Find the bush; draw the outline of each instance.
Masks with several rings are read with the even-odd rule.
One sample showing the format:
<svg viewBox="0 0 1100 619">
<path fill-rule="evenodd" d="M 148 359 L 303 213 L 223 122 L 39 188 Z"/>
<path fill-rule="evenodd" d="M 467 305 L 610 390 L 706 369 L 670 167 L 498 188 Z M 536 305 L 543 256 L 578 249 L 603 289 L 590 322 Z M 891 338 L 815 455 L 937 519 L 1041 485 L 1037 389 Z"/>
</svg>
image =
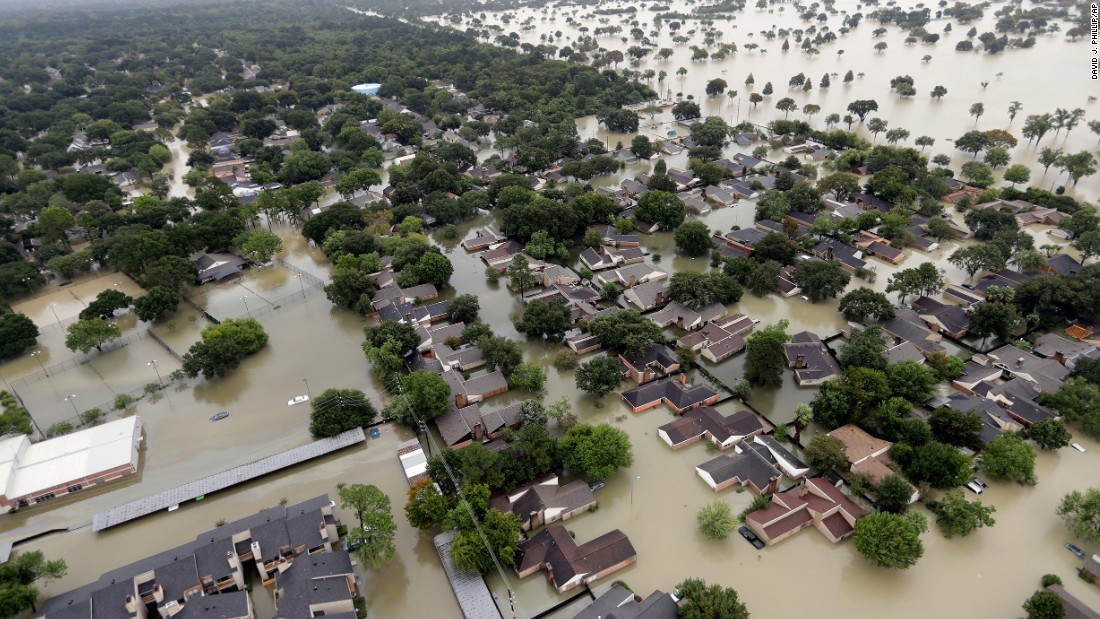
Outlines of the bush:
<svg viewBox="0 0 1100 619">
<path fill-rule="evenodd" d="M 46 438 L 52 438 L 71 433 L 75 428 L 73 424 L 67 421 L 63 421 L 54 424 L 49 427 L 46 432 Z"/>
<path fill-rule="evenodd" d="M 553 362 L 554 367 L 561 371 L 566 371 L 575 369 L 578 365 L 579 361 L 579 355 L 571 350 L 566 349 L 558 352 L 555 356 Z"/>
<path fill-rule="evenodd" d="M 701 533 L 710 539 L 726 539 L 736 527 L 736 520 L 732 513 L 730 505 L 720 499 L 716 499 L 701 508 L 696 515 L 697 524 Z"/>
<path fill-rule="evenodd" d="M 106 415 L 100 408 L 96 407 L 87 410 L 80 414 L 80 420 L 83 425 L 88 426 L 94 425 Z"/>
<path fill-rule="evenodd" d="M 114 400 L 113 404 L 114 410 L 123 410 L 132 405 L 136 401 L 133 397 L 127 394 L 117 394 Z"/>
</svg>

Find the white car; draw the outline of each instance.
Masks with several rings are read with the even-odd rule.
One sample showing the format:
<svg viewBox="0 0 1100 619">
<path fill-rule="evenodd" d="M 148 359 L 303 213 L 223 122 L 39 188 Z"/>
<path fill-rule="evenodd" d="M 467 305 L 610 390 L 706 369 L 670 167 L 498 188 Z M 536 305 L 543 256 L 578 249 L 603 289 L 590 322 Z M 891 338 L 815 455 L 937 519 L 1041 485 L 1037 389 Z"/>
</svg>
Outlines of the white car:
<svg viewBox="0 0 1100 619">
<path fill-rule="evenodd" d="M 980 485 L 974 481 L 971 481 L 966 483 L 965 487 L 976 494 L 981 495 L 984 491 L 981 485 Z"/>
<path fill-rule="evenodd" d="M 1082 453 L 1086 452 L 1086 449 L 1081 445 L 1077 443 L 1071 443 L 1071 447 L 1076 450 Z"/>
</svg>

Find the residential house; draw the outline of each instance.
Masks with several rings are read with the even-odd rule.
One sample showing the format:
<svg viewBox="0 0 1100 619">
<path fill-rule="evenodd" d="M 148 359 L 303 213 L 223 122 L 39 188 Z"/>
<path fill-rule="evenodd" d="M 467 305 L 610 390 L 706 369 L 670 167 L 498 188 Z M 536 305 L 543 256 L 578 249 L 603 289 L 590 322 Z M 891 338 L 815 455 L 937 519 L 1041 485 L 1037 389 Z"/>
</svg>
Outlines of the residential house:
<svg viewBox="0 0 1100 619">
<path fill-rule="evenodd" d="M 441 437 L 449 448 L 460 449 L 475 441 L 481 442 L 495 438 L 503 428 L 519 429 L 518 415 L 519 403 L 500 410 L 489 411 L 483 410 L 476 402 L 460 408 L 453 406 L 449 407 L 448 411 L 434 420 Z"/>
<path fill-rule="evenodd" d="M 354 598 L 357 594 L 356 575 L 350 556 L 346 551 L 311 556 L 300 560 L 277 573 L 274 598 L 276 610 L 274 619 L 309 619 L 320 616 L 333 617 L 350 617 L 355 615 Z"/>
<path fill-rule="evenodd" d="M 685 347 L 697 352 L 702 356 L 713 363 L 718 363 L 743 350 L 745 346 L 744 334 L 751 332 L 756 322 L 741 313 L 709 321 L 698 331 L 684 336 L 677 341 L 677 347 Z"/>
<path fill-rule="evenodd" d="M 379 289 L 372 298 L 372 305 L 377 311 L 388 305 L 398 305 L 421 302 L 438 298 L 438 291 L 433 284 L 423 284 L 403 289 L 394 282 Z"/>
<path fill-rule="evenodd" d="M 993 362 L 993 367 L 999 369 L 1013 377 L 1025 381 L 1031 385 L 1037 393 L 1052 393 L 1058 390 L 1072 369 L 1063 364 L 1064 359 L 1058 359 L 1056 351 L 1047 359 L 1010 345 L 1005 345 L 985 355 Z M 1058 350 L 1059 344 L 1048 339 L 1048 345 L 1043 349 L 1049 352 Z"/>
<path fill-rule="evenodd" d="M 733 161 L 748 170 L 757 172 L 762 171 L 769 167 L 770 165 L 767 161 L 741 153 L 736 153 L 733 158 Z"/>
<path fill-rule="evenodd" d="M 1081 576 L 1095 584 L 1100 585 L 1100 554 L 1093 554 L 1086 562 L 1080 571 Z"/>
<path fill-rule="evenodd" d="M 1029 428 L 1036 423 L 1057 418 L 1057 413 L 1037 403 L 1034 399 L 1042 393 L 1039 387 L 1021 378 L 1016 378 L 991 386 L 983 395 L 998 404 L 1010 417 L 1018 422 L 1025 428 Z"/>
<path fill-rule="evenodd" d="M 979 433 L 979 442 L 983 446 L 996 438 L 1005 432 L 1021 432 L 1025 427 L 992 400 L 970 394 L 960 393 L 953 393 L 945 398 L 935 398 L 932 403 L 935 408 L 946 407 L 959 412 L 975 415 L 982 421 L 982 427 Z"/>
<path fill-rule="evenodd" d="M 723 490 L 737 484 L 761 495 L 771 494 L 777 491 L 783 474 L 766 445 L 755 442 L 736 445 L 734 455 L 722 454 L 696 467 L 696 472 L 703 481 L 716 492 Z"/>
<path fill-rule="evenodd" d="M 680 364 L 675 353 L 662 343 L 651 342 L 640 355 L 626 355 L 620 354 L 618 357 L 625 370 L 625 375 L 636 384 L 641 385 L 676 372 L 680 369 Z"/>
<path fill-rule="evenodd" d="M 648 188 L 645 184 L 633 179 L 626 179 L 621 182 L 620 187 L 620 191 L 623 196 L 631 199 L 636 200 L 648 192 Z"/>
<path fill-rule="evenodd" d="M 864 210 L 876 210 L 882 213 L 887 213 L 891 211 L 895 208 L 895 204 L 891 202 L 873 195 L 865 193 L 857 193 L 850 196 L 851 201 Z"/>
<path fill-rule="evenodd" d="M 435 323 L 448 318 L 449 314 L 449 300 L 426 305 L 418 305 L 412 302 L 396 303 L 391 303 L 384 305 L 378 309 L 378 318 L 384 322 L 397 322 L 414 325 L 422 325 Z"/>
<path fill-rule="evenodd" d="M 486 226 L 475 231 L 475 236 L 465 239 L 462 243 L 463 248 L 468 252 L 477 252 L 485 250 L 496 244 L 506 241 L 508 238 L 492 227 Z"/>
<path fill-rule="evenodd" d="M 640 247 L 640 236 L 633 234 L 620 234 L 614 226 L 605 225 L 607 226 L 597 226 L 596 229 L 602 234 L 602 241 L 604 245 L 617 248 Z"/>
<path fill-rule="evenodd" d="M 941 344 L 942 336 L 937 332 L 930 330 L 915 311 L 903 308 L 895 311 L 895 317 L 882 324 L 884 330 L 893 340 L 895 345 L 905 342 L 912 344 L 926 357 L 936 352 L 941 352 L 945 350 Z"/>
<path fill-rule="evenodd" d="M 741 253 L 735 255 L 740 255 L 751 256 L 753 252 L 752 246 L 767 235 L 764 231 L 754 228 L 747 228 L 732 231 L 724 236 L 714 235 L 713 239 L 718 248 L 727 247 Z"/>
<path fill-rule="evenodd" d="M 1072 370 L 1075 366 L 1078 359 L 1085 357 L 1096 357 L 1098 353 L 1097 347 L 1089 343 L 1076 340 L 1070 340 L 1054 333 L 1047 333 L 1036 339 L 1033 352 L 1042 357 L 1052 359 Z"/>
<path fill-rule="evenodd" d="M 427 471 L 427 457 L 417 438 L 413 438 L 398 444 L 397 454 L 408 483 L 411 487 L 420 480 L 428 478 Z"/>
<path fill-rule="evenodd" d="M 709 203 L 702 197 L 698 195 L 686 195 L 681 197 L 681 200 L 687 210 L 697 215 L 703 215 L 708 214 L 711 210 Z"/>
<path fill-rule="evenodd" d="M 887 347 L 885 354 L 888 364 L 893 365 L 905 361 L 911 361 L 920 364 L 924 364 L 926 359 L 922 351 L 913 344 L 909 342 L 904 342 Z"/>
<path fill-rule="evenodd" d="M 778 289 L 776 293 L 785 298 L 789 298 L 800 294 L 801 290 L 793 278 L 793 273 L 796 267 L 793 265 L 789 265 L 782 268 L 780 272 Z"/>
<path fill-rule="evenodd" d="M 623 296 L 626 301 L 637 307 L 643 312 L 655 309 L 662 306 L 670 301 L 668 294 L 668 283 L 664 281 L 652 281 L 627 289 Z"/>
<path fill-rule="evenodd" d="M 904 261 L 905 255 L 903 251 L 892 246 L 888 240 L 875 234 L 865 231 L 860 231 L 855 243 L 856 247 L 860 248 L 866 255 L 874 256 L 893 264 L 899 264 Z"/>
<path fill-rule="evenodd" d="M 528 531 L 559 521 L 565 521 L 584 513 L 595 507 L 597 503 L 596 497 L 587 483 L 582 480 L 575 480 L 563 486 L 556 475 L 551 475 L 544 479 L 518 488 L 491 501 L 491 506 L 502 512 L 515 514 L 519 519 L 523 530 Z"/>
<path fill-rule="evenodd" d="M 866 263 L 862 258 L 862 253 L 854 247 L 833 239 L 826 239 L 819 242 L 813 249 L 813 255 L 818 258 L 838 262 L 843 269 L 851 273 L 866 268 Z"/>
<path fill-rule="evenodd" d="M 602 286 L 613 283 L 625 288 L 630 288 L 642 284 L 665 280 L 669 274 L 648 264 L 640 263 L 597 274 L 595 278 L 598 284 Z"/>
<path fill-rule="evenodd" d="M 944 291 L 944 295 L 945 299 L 961 304 L 964 308 L 971 308 L 984 301 L 984 296 L 979 294 L 972 290 L 958 285 L 950 285 Z"/>
<path fill-rule="evenodd" d="M 229 253 L 209 253 L 203 252 L 192 256 L 191 261 L 197 269 L 196 278 L 196 283 L 201 284 L 218 281 L 237 275 L 247 266 L 248 261 L 236 255 Z"/>
<path fill-rule="evenodd" d="M 656 590 L 642 601 L 631 591 L 619 584 L 613 584 L 609 590 L 595 600 L 578 614 L 574 615 L 572 619 L 678 619 L 678 608 L 676 600 L 672 595 Z"/>
<path fill-rule="evenodd" d="M 822 477 L 814 477 L 806 480 L 801 484 L 784 492 L 773 494 L 771 504 L 765 508 L 746 515 L 745 524 L 767 545 L 774 545 L 811 525 L 834 544 L 854 534 L 855 521 L 867 512 Z"/>
<path fill-rule="evenodd" d="M 786 358 L 787 366 L 794 369 L 796 382 L 801 386 L 811 386 L 818 385 L 841 374 L 841 369 L 818 335 L 806 331 L 793 335 L 791 342 L 784 344 L 784 353 Z"/>
<path fill-rule="evenodd" d="M 512 261 L 515 255 L 519 255 L 523 252 L 524 246 L 518 242 L 513 240 L 507 240 L 491 250 L 483 252 L 481 256 L 482 261 L 499 272 L 503 273 Z"/>
<path fill-rule="evenodd" d="M 988 391 L 1002 376 L 1003 370 L 992 366 L 989 360 L 983 355 L 974 355 L 971 359 L 966 361 L 963 373 L 952 381 L 952 386 L 961 392 L 967 394 L 984 396 Z"/>
<path fill-rule="evenodd" d="M 542 286 L 547 287 L 558 285 L 569 286 L 574 286 L 581 283 L 581 279 L 579 275 L 571 269 L 560 265 L 548 264 L 545 268 L 540 271 L 537 276 Z"/>
<path fill-rule="evenodd" d="M 637 561 L 637 553 L 626 535 L 617 529 L 583 544 L 578 544 L 563 525 L 549 525 L 538 533 L 520 543 L 516 558 L 516 571 L 521 579 L 541 570 L 547 571 L 547 579 L 560 594 L 607 576 Z"/>
<path fill-rule="evenodd" d="M 734 192 L 728 188 L 721 186 L 709 185 L 701 190 L 700 197 L 717 207 L 726 207 L 734 205 L 738 199 Z"/>
<path fill-rule="evenodd" d="M 670 179 L 677 184 L 677 191 L 685 191 L 695 186 L 699 182 L 693 172 L 675 168 L 669 168 L 667 174 Z"/>
<path fill-rule="evenodd" d="M 565 344 L 572 350 L 578 354 L 584 354 L 600 349 L 601 345 L 596 337 L 588 333 L 579 333 L 565 339 Z"/>
<path fill-rule="evenodd" d="M 454 405 L 459 408 L 463 408 L 473 403 L 477 403 L 494 396 L 508 391 L 507 381 L 499 370 L 471 378 L 467 380 L 457 372 L 452 370 L 443 373 L 442 376 L 451 388 Z"/>
<path fill-rule="evenodd" d="M 1052 273 L 1061 275 L 1078 274 L 1083 267 L 1081 263 L 1067 254 L 1059 253 L 1048 258 L 1043 270 Z"/>
<path fill-rule="evenodd" d="M 298 504 L 271 508 L 200 534 L 192 542 L 167 550 L 105 573 L 95 582 L 48 599 L 36 613 L 38 618 L 145 619 L 190 616 L 206 619 L 242 619 L 253 616 L 245 591 L 248 571 L 254 570 L 261 583 L 269 584 L 296 571 L 301 575 L 308 575 L 314 562 L 351 564 L 346 553 L 332 551 L 338 540 L 338 525 L 329 496 L 322 495 Z"/>
<path fill-rule="evenodd" d="M 970 320 L 968 316 L 962 308 L 945 304 L 922 295 L 912 303 L 912 307 L 922 321 L 931 329 L 954 339 L 960 339 L 966 335 Z"/>
<path fill-rule="evenodd" d="M 672 449 L 676 450 L 704 439 L 708 440 L 720 450 L 725 450 L 745 440 L 749 440 L 769 429 L 756 414 L 749 411 L 740 411 L 725 417 L 716 408 L 705 406 L 687 412 L 675 420 L 658 428 L 658 436 L 668 444 Z"/>
<path fill-rule="evenodd" d="M 868 479 L 872 487 L 876 486 L 887 476 L 894 472 L 890 465 L 894 463 L 888 453 L 893 443 L 872 436 L 857 426 L 850 424 L 840 427 L 828 433 L 830 437 L 836 438 L 844 444 L 846 457 L 849 463 L 851 472 L 861 474 Z M 920 497 L 918 491 L 913 487 L 910 499 L 911 503 Z"/>
<path fill-rule="evenodd" d="M 1100 619 L 1100 614 L 1091 608 L 1082 601 L 1068 592 L 1061 585 L 1055 584 L 1045 586 L 1045 590 L 1054 593 L 1060 598 L 1064 612 L 1063 619 Z"/>
<path fill-rule="evenodd" d="M 637 264 L 644 261 L 645 252 L 639 247 L 618 249 L 604 246 L 597 249 L 589 248 L 584 249 L 580 255 L 581 262 L 592 271 L 597 271 L 609 268 Z"/>
<path fill-rule="evenodd" d="M 659 326 L 663 328 L 674 326 L 684 330 L 694 330 L 700 328 L 709 321 L 719 319 L 727 314 L 724 304 L 715 303 L 697 310 L 685 306 L 677 302 L 673 301 L 659 311 L 647 316 Z"/>
<path fill-rule="evenodd" d="M 686 378 L 681 374 L 678 378 L 668 378 L 648 383 L 627 391 L 621 392 L 620 396 L 633 412 L 638 413 L 663 404 L 667 405 L 673 412 L 680 414 L 701 406 L 714 404 L 719 400 L 719 394 L 708 386 L 703 384 L 692 386 L 685 385 Z"/>
</svg>

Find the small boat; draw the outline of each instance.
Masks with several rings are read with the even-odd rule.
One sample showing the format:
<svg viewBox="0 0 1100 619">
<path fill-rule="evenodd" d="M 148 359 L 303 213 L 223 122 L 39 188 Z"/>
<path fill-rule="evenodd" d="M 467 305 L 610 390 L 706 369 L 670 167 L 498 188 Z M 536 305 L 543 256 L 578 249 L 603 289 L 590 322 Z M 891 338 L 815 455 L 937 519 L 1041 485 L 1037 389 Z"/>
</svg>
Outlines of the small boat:
<svg viewBox="0 0 1100 619">
<path fill-rule="evenodd" d="M 210 421 L 217 421 L 225 418 L 229 416 L 229 412 L 225 411 L 221 411 L 210 418 Z"/>
<path fill-rule="evenodd" d="M 288 401 L 288 406 L 293 406 L 307 401 L 311 398 L 307 395 L 300 395 Z"/>
<path fill-rule="evenodd" d="M 1086 452 L 1086 449 L 1081 445 L 1077 443 L 1071 443 L 1071 447 L 1076 450 L 1082 453 Z"/>
</svg>

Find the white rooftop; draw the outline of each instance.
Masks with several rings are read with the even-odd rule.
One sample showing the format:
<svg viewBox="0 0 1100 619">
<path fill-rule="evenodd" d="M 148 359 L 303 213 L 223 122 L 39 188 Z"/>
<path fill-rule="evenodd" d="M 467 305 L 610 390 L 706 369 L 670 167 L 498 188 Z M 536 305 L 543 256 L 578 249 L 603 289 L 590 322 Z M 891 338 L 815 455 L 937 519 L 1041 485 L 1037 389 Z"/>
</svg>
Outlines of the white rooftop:
<svg viewBox="0 0 1100 619">
<path fill-rule="evenodd" d="M 63 436 L 32 444 L 25 435 L 8 438 L 0 443 L 0 493 L 8 497 L 22 497 L 129 464 L 137 466 L 141 427 L 139 416 L 133 416 Z"/>
</svg>

